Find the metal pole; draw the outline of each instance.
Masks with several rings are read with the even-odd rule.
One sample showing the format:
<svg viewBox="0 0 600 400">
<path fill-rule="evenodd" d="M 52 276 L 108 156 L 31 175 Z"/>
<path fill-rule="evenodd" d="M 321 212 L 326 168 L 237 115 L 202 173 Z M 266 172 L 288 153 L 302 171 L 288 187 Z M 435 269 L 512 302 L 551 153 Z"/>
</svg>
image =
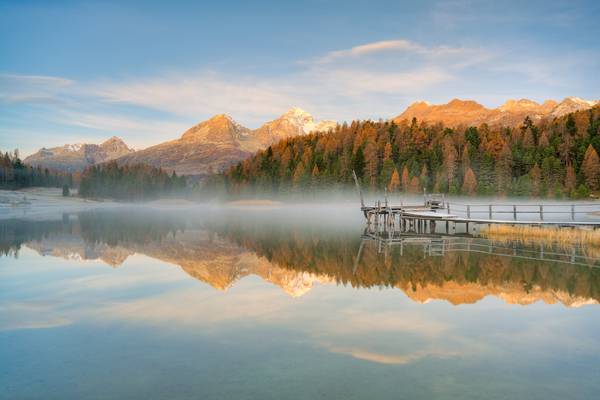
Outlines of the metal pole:
<svg viewBox="0 0 600 400">
<path fill-rule="evenodd" d="M 540 205 L 539 208 L 540 216 L 540 220 L 544 221 L 543 220 L 543 205 Z"/>
<path fill-rule="evenodd" d="M 467 205 L 467 218 L 470 218 L 470 205 Z"/>
<path fill-rule="evenodd" d="M 490 203 L 489 208 L 489 218 L 491 221 L 492 217 L 492 206 Z"/>
<path fill-rule="evenodd" d="M 575 206 L 573 203 L 571 206 L 571 218 L 573 222 L 575 219 Z"/>
<path fill-rule="evenodd" d="M 513 205 L 513 213 L 514 219 L 516 222 L 517 218 L 517 206 L 515 205 Z"/>
</svg>

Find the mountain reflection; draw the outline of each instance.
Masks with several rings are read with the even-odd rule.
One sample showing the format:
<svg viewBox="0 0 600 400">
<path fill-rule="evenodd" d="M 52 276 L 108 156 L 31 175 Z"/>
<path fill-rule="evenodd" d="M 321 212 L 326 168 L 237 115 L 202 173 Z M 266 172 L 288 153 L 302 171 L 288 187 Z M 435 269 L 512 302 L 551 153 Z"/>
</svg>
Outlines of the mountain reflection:
<svg viewBox="0 0 600 400">
<path fill-rule="evenodd" d="M 89 212 L 65 216 L 59 221 L 3 221 L 0 228 L 0 250 L 3 254 L 16 256 L 23 245 L 41 254 L 77 260 L 100 260 L 113 267 L 119 266 L 131 255 L 138 253 L 181 267 L 187 274 L 220 290 L 225 290 L 245 276 L 255 275 L 278 286 L 291 296 L 302 296 L 316 284 L 340 284 L 359 288 L 386 287 L 400 289 L 414 301 L 421 302 L 438 299 L 455 304 L 474 303 L 490 295 L 512 304 L 530 304 L 540 300 L 546 303 L 560 303 L 572 307 L 587 304 L 597 304 L 600 299 L 600 270 L 595 259 L 583 255 L 576 249 L 566 253 L 564 249 L 526 247 L 494 243 L 486 239 L 467 237 L 378 237 L 364 233 L 354 225 L 297 223 L 283 224 L 270 223 L 260 216 L 235 213 L 190 216 L 174 212 L 126 211 Z"/>
</svg>

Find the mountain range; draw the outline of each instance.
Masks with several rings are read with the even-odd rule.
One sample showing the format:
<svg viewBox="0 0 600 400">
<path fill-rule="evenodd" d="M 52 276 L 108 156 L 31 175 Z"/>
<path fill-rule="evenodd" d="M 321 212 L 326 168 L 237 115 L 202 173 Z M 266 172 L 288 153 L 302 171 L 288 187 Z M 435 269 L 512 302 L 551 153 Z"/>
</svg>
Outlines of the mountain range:
<svg viewBox="0 0 600 400">
<path fill-rule="evenodd" d="M 33 166 L 69 172 L 73 172 L 81 170 L 88 166 L 117 159 L 121 157 L 134 152 L 134 150 L 127 146 L 120 138 L 114 136 L 100 144 L 68 144 L 60 147 L 44 148 L 24 159 L 25 163 Z"/>
<path fill-rule="evenodd" d="M 42 149 L 25 159 L 26 164 L 70 172 L 79 171 L 90 165 L 115 160 L 120 164 L 135 163 L 144 163 L 183 175 L 203 176 L 220 171 L 283 139 L 316 131 L 327 131 L 337 126 L 334 120 L 317 121 L 307 112 L 299 108 L 292 108 L 277 119 L 267 122 L 255 130 L 244 127 L 225 114 L 217 115 L 190 128 L 182 134 L 180 138 L 155 145 L 142 150 L 134 151 L 119 138 L 114 137 L 101 144 L 81 144 Z M 585 100 L 575 97 L 568 97 L 559 102 L 550 99 L 540 104 L 529 99 L 509 100 L 498 108 L 487 108 L 476 101 L 455 99 L 445 104 L 433 105 L 423 101 L 413 103 L 402 113 L 392 120 L 397 123 L 410 122 L 413 118 L 431 123 L 441 123 L 450 127 L 487 125 L 514 127 L 519 126 L 527 116 L 535 122 L 546 119 L 552 119 L 570 113 L 591 108 L 600 102 Z"/>
<path fill-rule="evenodd" d="M 326 131 L 336 126 L 336 121 L 315 121 L 309 113 L 299 108 L 292 108 L 280 117 L 266 123 L 257 129 L 252 130 L 241 125 L 225 114 L 217 115 L 190 128 L 178 139 L 169 141 L 134 152 L 120 139 L 114 137 L 100 145 L 69 145 L 48 149 L 44 148 L 23 160 L 27 164 L 72 172 L 93 164 L 117 159 L 118 164 L 137 163 L 144 163 L 170 171 L 174 171 L 179 175 L 206 175 L 214 171 L 220 171 L 248 157 L 257 151 L 288 137 L 306 134 L 315 131 Z M 114 152 L 101 152 L 114 147 Z M 117 141 L 120 145 L 116 146 Z"/>
<path fill-rule="evenodd" d="M 454 99 L 445 104 L 433 105 L 423 101 L 413 103 L 401 114 L 393 119 L 397 124 L 404 120 L 410 122 L 414 117 L 419 121 L 426 121 L 432 123 L 440 122 L 449 127 L 468 126 L 478 126 L 485 123 L 491 126 L 503 126 L 514 127 L 520 125 L 527 116 L 534 122 L 544 119 L 556 118 L 572 112 L 588 109 L 600 103 L 600 101 L 593 101 L 585 100 L 575 97 L 568 97 L 560 102 L 552 100 L 547 100 L 541 104 L 527 99 L 509 100 L 499 107 L 490 109 L 475 101 Z"/>
</svg>

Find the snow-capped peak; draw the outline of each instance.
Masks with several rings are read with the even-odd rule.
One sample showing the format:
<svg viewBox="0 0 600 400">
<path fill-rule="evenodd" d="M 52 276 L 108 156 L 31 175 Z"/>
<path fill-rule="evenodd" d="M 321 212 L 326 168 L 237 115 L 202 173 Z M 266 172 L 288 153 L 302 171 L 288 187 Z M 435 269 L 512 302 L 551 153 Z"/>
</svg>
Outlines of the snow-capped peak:
<svg viewBox="0 0 600 400">
<path fill-rule="evenodd" d="M 556 106 L 553 110 L 551 114 L 555 117 L 559 117 L 563 115 L 581 110 L 589 109 L 599 103 L 598 101 L 591 101 L 576 97 L 567 97 Z"/>
<path fill-rule="evenodd" d="M 313 116 L 304 110 L 298 107 L 293 107 L 284 114 L 280 118 L 297 127 L 305 134 L 320 130 L 327 130 L 331 129 L 336 126 L 336 121 L 325 121 L 315 122 Z"/>
<path fill-rule="evenodd" d="M 77 143 L 75 144 L 67 144 L 62 147 L 67 151 L 74 152 L 80 151 L 79 150 L 85 145 L 82 143 Z"/>
<path fill-rule="evenodd" d="M 586 106 L 592 107 L 598 103 L 597 101 L 586 100 L 578 97 L 568 97 L 563 100 L 563 102 L 564 102 L 568 101 Z"/>
</svg>

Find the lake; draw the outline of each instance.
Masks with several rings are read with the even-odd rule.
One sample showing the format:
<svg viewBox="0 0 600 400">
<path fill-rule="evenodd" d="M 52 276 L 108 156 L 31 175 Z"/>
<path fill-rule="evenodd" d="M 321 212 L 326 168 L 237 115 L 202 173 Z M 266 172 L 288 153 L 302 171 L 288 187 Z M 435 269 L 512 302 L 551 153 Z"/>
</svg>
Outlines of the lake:
<svg viewBox="0 0 600 400">
<path fill-rule="evenodd" d="M 236 207 L 121 207 L 65 213 L 44 217 L 0 219 L 0 399 L 112 399 L 117 398 L 180 399 L 593 399 L 600 391 L 600 255 L 592 249 L 556 247 L 467 237 L 406 237 L 393 244 L 364 235 L 364 221 L 354 204 L 246 207 L 242 204 Z"/>
</svg>

